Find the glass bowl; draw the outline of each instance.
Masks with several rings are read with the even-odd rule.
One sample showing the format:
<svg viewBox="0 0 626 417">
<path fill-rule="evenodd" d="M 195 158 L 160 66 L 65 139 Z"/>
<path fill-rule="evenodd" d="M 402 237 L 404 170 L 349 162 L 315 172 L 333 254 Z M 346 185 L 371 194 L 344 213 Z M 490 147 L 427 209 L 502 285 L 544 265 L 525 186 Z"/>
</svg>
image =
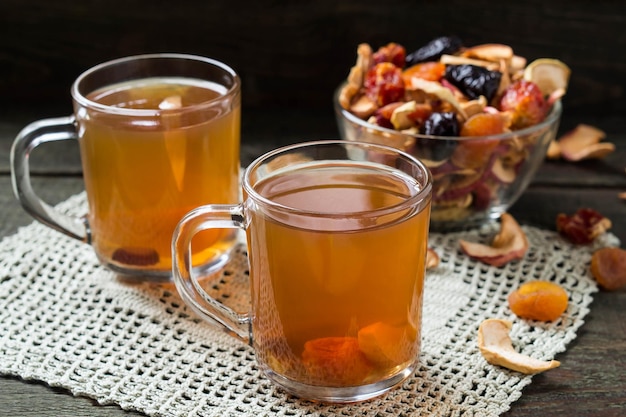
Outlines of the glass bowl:
<svg viewBox="0 0 626 417">
<path fill-rule="evenodd" d="M 432 172 L 434 182 L 431 219 L 431 231 L 438 232 L 455 231 L 477 227 L 498 219 L 520 196 L 528 186 L 544 159 L 550 142 L 556 137 L 562 111 L 561 103 L 557 100 L 543 122 L 527 128 L 502 134 L 477 137 L 453 137 L 435 136 L 407 133 L 370 124 L 342 108 L 338 99 L 343 83 L 335 92 L 333 100 L 340 136 L 343 140 L 385 144 L 405 151 L 421 160 Z"/>
</svg>

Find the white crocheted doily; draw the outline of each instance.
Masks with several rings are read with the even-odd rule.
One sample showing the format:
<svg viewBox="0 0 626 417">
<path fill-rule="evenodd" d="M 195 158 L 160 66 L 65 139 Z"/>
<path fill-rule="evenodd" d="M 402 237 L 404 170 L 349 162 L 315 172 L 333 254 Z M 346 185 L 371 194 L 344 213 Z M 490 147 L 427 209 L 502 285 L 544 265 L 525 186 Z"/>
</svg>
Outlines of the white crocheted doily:
<svg viewBox="0 0 626 417">
<path fill-rule="evenodd" d="M 610 233 L 593 246 L 572 246 L 553 232 L 524 226 L 531 247 L 524 259 L 497 269 L 471 260 L 459 250 L 458 238 L 488 242 L 495 231 L 489 228 L 460 234 L 431 234 L 430 242 L 441 258 L 440 266 L 427 272 L 424 301 L 422 350 L 419 369 L 401 386 L 380 398 L 355 405 L 338 406 L 314 404 L 286 395 L 270 383 L 257 368 L 252 349 L 200 320 L 183 304 L 174 288 L 124 282 L 99 265 L 90 247 L 35 222 L 0 241 L 0 373 L 48 383 L 94 399 L 103 404 L 114 404 L 152 416 L 391 416 L 496 416 L 508 410 L 532 377 L 487 364 L 477 349 L 476 335 L 479 324 L 486 318 L 504 318 L 514 322 L 511 334 L 516 350 L 539 359 L 552 359 L 576 337 L 597 288 L 589 273 L 590 256 L 594 247 L 620 244 Z M 539 279 L 554 281 L 565 287 L 570 297 L 568 310 L 558 321 L 547 324 L 520 320 L 507 308 L 507 295 L 524 281 Z M 238 303 L 246 299 L 247 261 L 245 247 L 239 244 L 232 260 L 207 288 L 226 303 Z M 85 197 L 83 192 L 58 205 L 61 210 L 75 214 L 85 213 Z"/>
</svg>

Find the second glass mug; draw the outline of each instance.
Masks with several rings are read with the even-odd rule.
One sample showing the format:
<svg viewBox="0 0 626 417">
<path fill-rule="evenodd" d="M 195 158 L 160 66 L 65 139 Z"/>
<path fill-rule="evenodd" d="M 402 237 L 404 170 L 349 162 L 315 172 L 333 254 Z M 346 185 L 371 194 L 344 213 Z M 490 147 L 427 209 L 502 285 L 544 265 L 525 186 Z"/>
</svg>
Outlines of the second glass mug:
<svg viewBox="0 0 626 417">
<path fill-rule="evenodd" d="M 209 203 L 235 203 L 239 201 L 239 175 L 241 86 L 239 76 L 229 66 L 210 58 L 181 54 L 148 54 L 122 58 L 97 65 L 80 75 L 71 87 L 74 109 L 73 116 L 38 121 L 27 126 L 16 137 L 11 152 L 13 190 L 23 206 L 34 218 L 55 229 L 91 245 L 102 264 L 118 273 L 144 280 L 171 281 L 171 235 L 178 221 L 192 208 Z M 71 217 L 50 207 L 34 193 L 30 181 L 28 159 L 33 149 L 42 143 L 67 139 L 78 139 L 89 210 L 85 218 Z M 225 263 L 237 237 L 230 231 L 212 231 L 199 236 L 192 263 L 199 268 L 214 269 Z"/>
<path fill-rule="evenodd" d="M 253 347 L 258 364 L 268 378 L 286 391 L 304 399 L 335 403 L 356 402 L 381 395 L 407 378 L 416 369 L 421 343 L 421 315 L 432 184 L 431 173 L 420 161 L 402 151 L 381 145 L 341 141 L 319 141 L 298 144 L 275 150 L 260 157 L 246 169 L 241 182 L 245 201 L 236 205 L 206 205 L 194 209 L 183 218 L 175 230 L 172 243 L 174 281 L 181 297 L 199 316 Z M 237 312 L 211 298 L 190 266 L 191 242 L 195 235 L 216 228 L 244 229 L 247 237 L 251 298 L 249 311 Z"/>
</svg>

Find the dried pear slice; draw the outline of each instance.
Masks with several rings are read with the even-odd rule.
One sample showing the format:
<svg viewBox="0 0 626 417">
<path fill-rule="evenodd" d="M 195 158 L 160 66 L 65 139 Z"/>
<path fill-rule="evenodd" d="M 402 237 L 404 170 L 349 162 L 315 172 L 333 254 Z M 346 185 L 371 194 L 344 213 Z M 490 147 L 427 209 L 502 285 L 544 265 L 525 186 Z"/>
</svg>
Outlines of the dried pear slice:
<svg viewBox="0 0 626 417">
<path fill-rule="evenodd" d="M 598 159 L 602 158 L 615 150 L 615 145 L 609 142 L 601 142 L 606 136 L 605 132 L 593 126 L 583 124 L 579 124 L 572 130 L 566 133 L 558 139 L 558 143 L 561 155 L 564 159 L 574 162 L 586 159 Z"/>
<path fill-rule="evenodd" d="M 441 85 L 440 83 L 414 77 L 411 81 L 411 87 L 413 88 L 435 96 L 451 104 L 459 113 L 463 118 L 467 119 L 467 115 L 465 111 L 461 106 L 458 100 L 454 96 L 451 90 Z"/>
<path fill-rule="evenodd" d="M 528 64 L 524 71 L 524 79 L 533 82 L 538 85 L 544 95 L 549 95 L 560 89 L 566 92 L 571 72 L 569 67 L 560 60 L 547 58 L 540 58 Z"/>
<path fill-rule="evenodd" d="M 498 319 L 487 319 L 482 322 L 478 331 L 478 346 L 481 353 L 487 362 L 491 364 L 500 366 L 526 374 L 533 374 L 545 371 L 560 366 L 560 362 L 555 360 L 547 361 L 539 360 L 520 353 L 514 350 L 509 334 L 512 324 L 510 321 Z"/>
</svg>

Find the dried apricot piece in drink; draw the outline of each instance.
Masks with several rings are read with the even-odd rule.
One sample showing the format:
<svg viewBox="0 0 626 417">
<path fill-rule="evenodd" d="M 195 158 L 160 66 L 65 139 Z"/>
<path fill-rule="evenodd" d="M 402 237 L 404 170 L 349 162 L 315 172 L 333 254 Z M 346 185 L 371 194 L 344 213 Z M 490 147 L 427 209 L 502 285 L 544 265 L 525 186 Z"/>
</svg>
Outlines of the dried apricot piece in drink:
<svg viewBox="0 0 626 417">
<path fill-rule="evenodd" d="M 591 270 L 592 274 L 600 286 L 607 290 L 616 290 L 626 285 L 626 250 L 618 248 L 610 248 L 606 247 L 598 250 L 593 253 L 591 260 Z"/>
<path fill-rule="evenodd" d="M 567 308 L 568 304 L 568 294 L 562 287 L 554 283 L 546 281 L 532 281 L 523 284 L 516 290 L 511 293 L 508 298 L 509 307 L 517 316 L 522 318 L 541 321 L 553 321 L 560 317 Z"/>
<path fill-rule="evenodd" d="M 415 341 L 417 337 L 417 329 L 413 326 L 409 324 L 402 326 L 391 325 L 383 322 L 376 322 L 361 329 L 358 333 L 358 341 L 359 347 L 364 353 L 367 358 L 374 363 L 386 366 L 397 366 L 409 361 L 416 356 L 416 346 Z"/>
<path fill-rule="evenodd" d="M 348 386 L 361 384 L 365 381 L 374 368 L 363 352 L 359 348 L 358 339 L 354 337 L 328 337 L 310 340 L 305 343 L 302 355 L 302 360 L 312 384 L 330 386 Z"/>
</svg>

